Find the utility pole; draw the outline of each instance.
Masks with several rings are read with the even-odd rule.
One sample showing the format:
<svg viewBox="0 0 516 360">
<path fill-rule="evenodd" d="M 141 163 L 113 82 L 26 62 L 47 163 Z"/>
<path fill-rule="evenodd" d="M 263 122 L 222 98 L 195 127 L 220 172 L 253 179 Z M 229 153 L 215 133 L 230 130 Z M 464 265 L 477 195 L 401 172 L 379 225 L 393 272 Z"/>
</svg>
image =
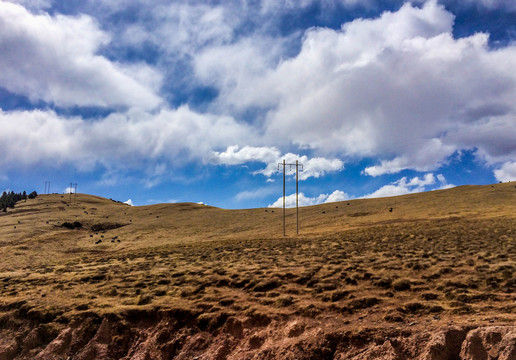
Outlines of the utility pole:
<svg viewBox="0 0 516 360">
<path fill-rule="evenodd" d="M 72 189 L 73 184 L 71 182 L 70 185 L 69 189 L 70 199 L 70 206 L 72 202 L 72 193 L 73 187 Z"/>
<path fill-rule="evenodd" d="M 75 205 L 77 202 L 77 183 L 75 183 Z"/>
<path fill-rule="evenodd" d="M 299 214 L 298 197 L 298 168 L 299 164 L 297 159 L 296 162 L 296 233 L 298 236 L 299 232 Z"/>
<path fill-rule="evenodd" d="M 47 194 L 47 181 L 45 181 L 45 187 L 44 194 Z"/>
<path fill-rule="evenodd" d="M 286 236 L 286 224 L 285 226 L 286 221 L 286 217 L 285 194 L 286 196 L 285 187 L 285 164 L 285 159 L 283 159 L 283 236 Z"/>
<path fill-rule="evenodd" d="M 295 164 L 287 164 L 284 158 L 282 163 L 278 163 L 278 171 L 280 166 L 283 166 L 283 236 L 286 236 L 286 205 L 285 207 L 286 200 L 286 196 L 285 183 L 286 185 L 285 167 L 289 165 L 290 169 L 294 166 L 296 167 L 296 228 L 297 226 L 296 234 L 299 234 L 299 218 L 298 213 L 299 215 L 298 196 L 298 178 L 299 166 L 303 167 L 303 165 L 299 163 L 297 159 Z"/>
</svg>

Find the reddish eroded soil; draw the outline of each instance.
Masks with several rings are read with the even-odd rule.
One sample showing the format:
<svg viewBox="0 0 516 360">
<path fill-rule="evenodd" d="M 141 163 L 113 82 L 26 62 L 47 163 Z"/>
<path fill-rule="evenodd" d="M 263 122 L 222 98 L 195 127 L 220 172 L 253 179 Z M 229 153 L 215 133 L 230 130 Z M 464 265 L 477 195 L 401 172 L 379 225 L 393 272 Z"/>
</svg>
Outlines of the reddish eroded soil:
<svg viewBox="0 0 516 360">
<path fill-rule="evenodd" d="M 0 359 L 71 359 L 78 360 L 111 359 L 296 359 L 387 359 L 392 360 L 411 359 L 432 360 L 465 359 L 478 360 L 485 359 L 512 360 L 516 358 L 516 326 L 434 326 L 385 327 L 375 328 L 340 324 L 331 319 L 323 321 L 297 317 L 273 320 L 264 314 L 256 314 L 242 318 L 227 315 L 204 322 L 198 320 L 201 314 L 177 309 L 166 310 L 132 311 L 120 314 L 101 317 L 93 314 L 84 314 L 67 324 L 36 324 L 32 321 L 12 318 L 12 325 L 16 324 L 17 329 L 9 329 L 12 336 L 2 336 L 0 343 Z"/>
</svg>

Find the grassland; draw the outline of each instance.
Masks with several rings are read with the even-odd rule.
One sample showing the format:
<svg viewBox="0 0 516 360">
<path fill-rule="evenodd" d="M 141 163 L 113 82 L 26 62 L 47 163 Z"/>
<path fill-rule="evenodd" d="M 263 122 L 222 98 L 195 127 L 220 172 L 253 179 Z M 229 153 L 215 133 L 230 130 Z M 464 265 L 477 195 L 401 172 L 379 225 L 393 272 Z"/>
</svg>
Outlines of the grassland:
<svg viewBox="0 0 516 360">
<path fill-rule="evenodd" d="M 155 342 L 169 346 L 157 350 L 162 358 L 288 358 L 292 352 L 280 350 L 302 343 L 302 353 L 312 358 L 338 358 L 338 347 L 346 342 L 342 339 L 309 350 L 310 338 L 323 338 L 335 333 L 367 337 L 362 343 L 383 343 L 385 338 L 429 332 L 454 325 L 471 328 L 483 326 L 513 326 L 516 322 L 516 183 L 506 183 L 486 186 L 468 186 L 400 197 L 339 202 L 300 209 L 300 235 L 295 236 L 295 211 L 287 210 L 287 237 L 282 236 L 281 209 L 225 210 L 197 204 L 170 204 L 136 207 L 89 195 L 79 194 L 76 202 L 63 195 L 41 195 L 0 216 L 0 359 L 5 358 L 33 358 L 42 353 L 66 329 L 91 320 L 91 334 L 61 350 L 63 358 L 79 353 L 78 358 L 89 358 L 80 349 L 86 347 L 106 319 L 119 324 L 118 330 L 111 324 L 109 344 L 118 344 L 103 355 L 107 358 L 138 358 L 131 354 L 136 328 L 142 333 L 165 317 L 180 323 L 168 337 Z M 27 344 L 27 338 L 36 329 L 40 329 L 32 343 Z"/>
</svg>

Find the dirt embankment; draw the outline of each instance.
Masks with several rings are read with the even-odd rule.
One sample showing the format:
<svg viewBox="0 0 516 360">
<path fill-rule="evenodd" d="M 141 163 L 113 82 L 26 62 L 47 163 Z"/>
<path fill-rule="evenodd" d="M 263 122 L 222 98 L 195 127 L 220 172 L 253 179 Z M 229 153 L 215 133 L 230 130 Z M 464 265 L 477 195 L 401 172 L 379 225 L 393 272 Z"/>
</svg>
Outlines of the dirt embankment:
<svg viewBox="0 0 516 360">
<path fill-rule="evenodd" d="M 222 314 L 212 318 L 199 316 L 199 312 L 182 309 L 156 310 L 133 310 L 117 315 L 112 314 L 101 316 L 87 312 L 74 319 L 70 320 L 57 316 L 52 321 L 24 311 L 24 305 L 4 313 L 0 319 L 0 360 L 15 359 L 37 359 L 41 360 L 58 359 L 90 360 L 97 359 L 292 359 L 354 359 L 358 360 L 377 359 L 400 360 L 408 359 L 441 360 L 461 359 L 476 360 L 516 360 L 516 326 L 462 326 L 458 325 L 432 329 L 411 329 L 381 328 L 347 329 L 331 321 L 323 322 L 301 317 L 272 318 L 265 314 L 255 313 L 239 318 Z"/>
</svg>

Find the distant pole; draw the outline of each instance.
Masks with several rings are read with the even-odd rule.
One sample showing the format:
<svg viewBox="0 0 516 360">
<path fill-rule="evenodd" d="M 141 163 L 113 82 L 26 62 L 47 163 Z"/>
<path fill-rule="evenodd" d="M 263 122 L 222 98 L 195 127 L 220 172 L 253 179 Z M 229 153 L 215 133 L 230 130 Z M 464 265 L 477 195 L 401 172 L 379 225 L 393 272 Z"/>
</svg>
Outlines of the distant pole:
<svg viewBox="0 0 516 360">
<path fill-rule="evenodd" d="M 47 194 L 50 194 L 50 181 L 48 181 L 48 187 Z"/>
<path fill-rule="evenodd" d="M 283 236 L 286 236 L 286 223 L 285 225 L 286 219 L 285 221 L 286 215 L 286 209 L 285 211 L 286 206 L 285 201 L 286 190 L 285 182 L 286 184 L 285 177 L 285 159 L 283 159 Z"/>
<path fill-rule="evenodd" d="M 72 189 L 73 184 L 71 182 L 70 184 L 69 190 L 70 196 L 70 205 L 72 202 L 72 191 L 73 187 Z"/>
<path fill-rule="evenodd" d="M 287 164 L 284 158 L 282 163 L 278 163 L 278 171 L 280 166 L 283 166 L 283 236 L 286 236 L 286 182 L 285 167 L 288 165 L 291 169 L 294 165 L 296 168 L 296 227 L 297 229 L 295 234 L 299 234 L 299 227 L 298 194 L 298 178 L 299 166 L 303 167 L 297 159 L 295 164 Z"/>
<path fill-rule="evenodd" d="M 77 183 L 75 183 L 75 205 L 77 202 Z"/>
<path fill-rule="evenodd" d="M 44 194 L 47 194 L 47 181 L 45 181 L 45 187 Z"/>
<path fill-rule="evenodd" d="M 299 232 L 299 223 L 298 198 L 298 160 L 296 160 L 296 233 L 298 236 Z"/>
</svg>

